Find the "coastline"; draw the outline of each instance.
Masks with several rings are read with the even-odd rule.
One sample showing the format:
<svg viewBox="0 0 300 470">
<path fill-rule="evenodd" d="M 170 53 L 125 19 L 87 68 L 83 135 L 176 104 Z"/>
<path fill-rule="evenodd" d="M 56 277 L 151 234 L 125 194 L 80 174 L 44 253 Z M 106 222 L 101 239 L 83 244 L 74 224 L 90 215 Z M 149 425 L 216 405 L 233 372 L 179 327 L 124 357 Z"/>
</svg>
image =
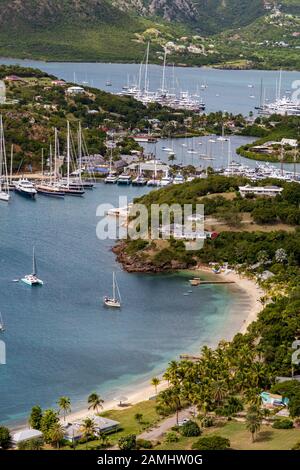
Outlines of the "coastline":
<svg viewBox="0 0 300 470">
<path fill-rule="evenodd" d="M 200 265 L 193 269 L 185 270 L 186 272 L 190 272 L 200 276 L 209 274 L 212 279 L 233 282 L 236 287 L 247 294 L 248 299 L 248 309 L 243 313 L 247 314 L 242 318 L 242 325 L 236 332 L 235 325 L 233 323 L 232 336 L 231 340 L 235 334 L 240 333 L 244 334 L 250 324 L 256 320 L 259 313 L 263 309 L 260 299 L 264 293 L 255 281 L 237 273 L 233 270 L 226 273 L 214 274 L 208 266 Z M 143 382 L 124 385 L 124 393 L 128 399 L 126 403 L 129 406 L 148 400 L 155 395 L 154 387 L 149 382 L 149 380 L 143 380 Z M 67 416 L 67 422 L 72 422 L 84 419 L 89 416 L 96 414 L 84 407 L 72 412 Z M 101 412 L 116 409 L 122 409 L 114 399 L 108 399 L 104 404 Z M 16 432 L 25 428 L 27 424 L 10 426 L 11 431 Z M 158 393 L 168 387 L 167 382 L 162 380 L 158 387 Z M 63 425 L 63 420 L 61 417 L 61 422 Z M 133 391 L 131 387 L 134 387 Z"/>
</svg>

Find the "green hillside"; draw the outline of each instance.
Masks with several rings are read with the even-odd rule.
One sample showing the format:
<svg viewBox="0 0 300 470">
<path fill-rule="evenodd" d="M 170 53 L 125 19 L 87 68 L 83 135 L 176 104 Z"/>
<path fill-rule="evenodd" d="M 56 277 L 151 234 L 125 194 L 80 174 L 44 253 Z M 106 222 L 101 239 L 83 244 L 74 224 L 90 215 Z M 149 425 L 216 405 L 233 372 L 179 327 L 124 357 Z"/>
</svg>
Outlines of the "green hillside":
<svg viewBox="0 0 300 470">
<path fill-rule="evenodd" d="M 228 68 L 300 68 L 299 50 L 300 44 L 300 6 L 297 0 L 286 0 L 276 11 L 277 1 L 254 0 L 250 2 L 245 0 L 144 0 L 137 1 L 133 0 L 22 0 L 0 0 L 0 56 L 65 61 L 140 62 L 144 54 L 147 41 L 151 41 L 150 61 L 161 63 L 160 53 L 167 44 L 168 62 L 183 65 L 209 65 Z M 282 42 L 288 45 L 277 44 Z"/>
</svg>

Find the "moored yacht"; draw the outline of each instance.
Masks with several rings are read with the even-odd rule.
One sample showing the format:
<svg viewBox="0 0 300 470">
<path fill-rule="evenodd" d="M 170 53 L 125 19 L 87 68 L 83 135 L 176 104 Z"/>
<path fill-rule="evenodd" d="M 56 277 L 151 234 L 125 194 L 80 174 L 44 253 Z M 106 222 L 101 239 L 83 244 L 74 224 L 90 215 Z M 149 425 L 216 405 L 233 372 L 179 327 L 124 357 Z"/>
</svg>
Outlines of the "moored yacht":
<svg viewBox="0 0 300 470">
<path fill-rule="evenodd" d="M 141 174 L 139 175 L 134 179 L 133 178 L 132 185 L 135 186 L 145 186 L 147 183 L 147 181 L 145 177 Z"/>
<path fill-rule="evenodd" d="M 113 174 L 114 173 L 109 173 L 107 177 L 106 177 L 104 181 L 106 185 L 107 184 L 116 184 L 118 180 L 118 179 L 117 175 Z"/>
<path fill-rule="evenodd" d="M 29 179 L 23 178 L 21 179 L 15 183 L 15 191 L 22 195 L 23 196 L 33 199 L 34 199 L 37 193 L 37 191 L 32 183 L 28 180 Z"/>
<path fill-rule="evenodd" d="M 50 184 L 42 183 L 38 185 L 37 184 L 36 189 L 38 193 L 39 194 L 51 197 L 64 198 L 64 192 L 62 191 L 56 186 L 52 184 Z"/>
<path fill-rule="evenodd" d="M 185 182 L 185 178 L 184 177 L 181 173 L 182 172 L 178 172 L 175 176 L 173 182 L 173 184 L 183 184 Z"/>
<path fill-rule="evenodd" d="M 118 177 L 117 182 L 117 184 L 120 185 L 130 185 L 132 183 L 132 179 L 130 174 L 124 173 L 123 173 Z"/>
<path fill-rule="evenodd" d="M 173 178 L 170 176 L 169 175 L 167 171 L 165 175 L 160 181 L 160 186 L 163 187 L 169 185 L 173 183 Z"/>
</svg>

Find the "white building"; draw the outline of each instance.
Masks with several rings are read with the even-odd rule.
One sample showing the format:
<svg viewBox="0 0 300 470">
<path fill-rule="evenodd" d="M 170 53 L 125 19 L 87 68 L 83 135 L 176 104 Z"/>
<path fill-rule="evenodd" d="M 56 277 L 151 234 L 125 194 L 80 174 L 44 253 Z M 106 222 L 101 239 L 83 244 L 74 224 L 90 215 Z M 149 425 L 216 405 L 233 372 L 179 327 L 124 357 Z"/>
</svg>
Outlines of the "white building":
<svg viewBox="0 0 300 470">
<path fill-rule="evenodd" d="M 4 81 L 0 80 L 0 105 L 5 103 L 6 101 L 6 87 Z"/>
<path fill-rule="evenodd" d="M 41 431 L 29 428 L 25 428 L 25 429 L 14 434 L 13 433 L 12 440 L 13 444 L 17 445 L 25 441 L 31 440 L 34 439 L 43 439 L 43 434 Z"/>
<path fill-rule="evenodd" d="M 97 434 L 104 433 L 108 434 L 117 431 L 120 425 L 119 421 L 115 421 L 110 419 L 95 415 L 90 417 L 93 421 L 95 426 L 95 430 Z M 69 441 L 72 442 L 76 441 L 82 438 L 84 434 L 83 431 L 83 421 L 77 421 L 79 422 L 69 423 L 64 426 L 64 438 Z"/>
<path fill-rule="evenodd" d="M 281 145 L 283 146 L 287 145 L 286 146 L 294 147 L 292 148 L 296 148 L 298 147 L 298 143 L 297 139 L 293 139 L 283 138 L 281 141 Z"/>
<path fill-rule="evenodd" d="M 242 197 L 246 197 L 248 195 L 261 196 L 270 197 L 274 197 L 280 194 L 283 190 L 283 188 L 276 186 L 260 186 L 254 187 L 256 186 L 245 185 L 247 186 L 239 187 L 239 191 Z"/>
<path fill-rule="evenodd" d="M 85 93 L 85 92 L 84 88 L 83 88 L 79 86 L 72 86 L 68 88 L 67 87 L 66 93 L 70 95 L 76 95 Z"/>
</svg>

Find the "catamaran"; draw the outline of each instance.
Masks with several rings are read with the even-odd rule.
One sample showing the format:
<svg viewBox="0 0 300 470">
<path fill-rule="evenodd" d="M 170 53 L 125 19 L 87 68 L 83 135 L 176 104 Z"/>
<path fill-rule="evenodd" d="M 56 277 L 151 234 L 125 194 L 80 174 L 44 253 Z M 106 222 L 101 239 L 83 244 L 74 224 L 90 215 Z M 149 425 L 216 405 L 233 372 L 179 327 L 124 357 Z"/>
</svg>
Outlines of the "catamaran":
<svg viewBox="0 0 300 470">
<path fill-rule="evenodd" d="M 118 308 L 122 307 L 121 306 L 121 297 L 115 274 L 114 272 L 113 274 L 113 293 L 112 298 L 105 296 L 103 300 L 104 300 L 104 304 L 109 307 Z"/>
<path fill-rule="evenodd" d="M 32 274 L 26 275 L 21 279 L 22 281 L 23 282 L 28 285 L 33 286 L 43 285 L 43 281 L 37 277 L 37 265 L 35 255 L 35 248 L 33 248 L 33 270 Z"/>
<path fill-rule="evenodd" d="M 0 311 L 0 332 L 4 332 L 5 331 L 5 327 L 4 322 Z"/>
<path fill-rule="evenodd" d="M 5 201 L 9 201 L 10 197 L 9 192 L 9 185 L 7 168 L 7 164 L 5 144 L 3 124 L 3 120 L 1 115 L 0 118 L 0 200 Z"/>
</svg>

